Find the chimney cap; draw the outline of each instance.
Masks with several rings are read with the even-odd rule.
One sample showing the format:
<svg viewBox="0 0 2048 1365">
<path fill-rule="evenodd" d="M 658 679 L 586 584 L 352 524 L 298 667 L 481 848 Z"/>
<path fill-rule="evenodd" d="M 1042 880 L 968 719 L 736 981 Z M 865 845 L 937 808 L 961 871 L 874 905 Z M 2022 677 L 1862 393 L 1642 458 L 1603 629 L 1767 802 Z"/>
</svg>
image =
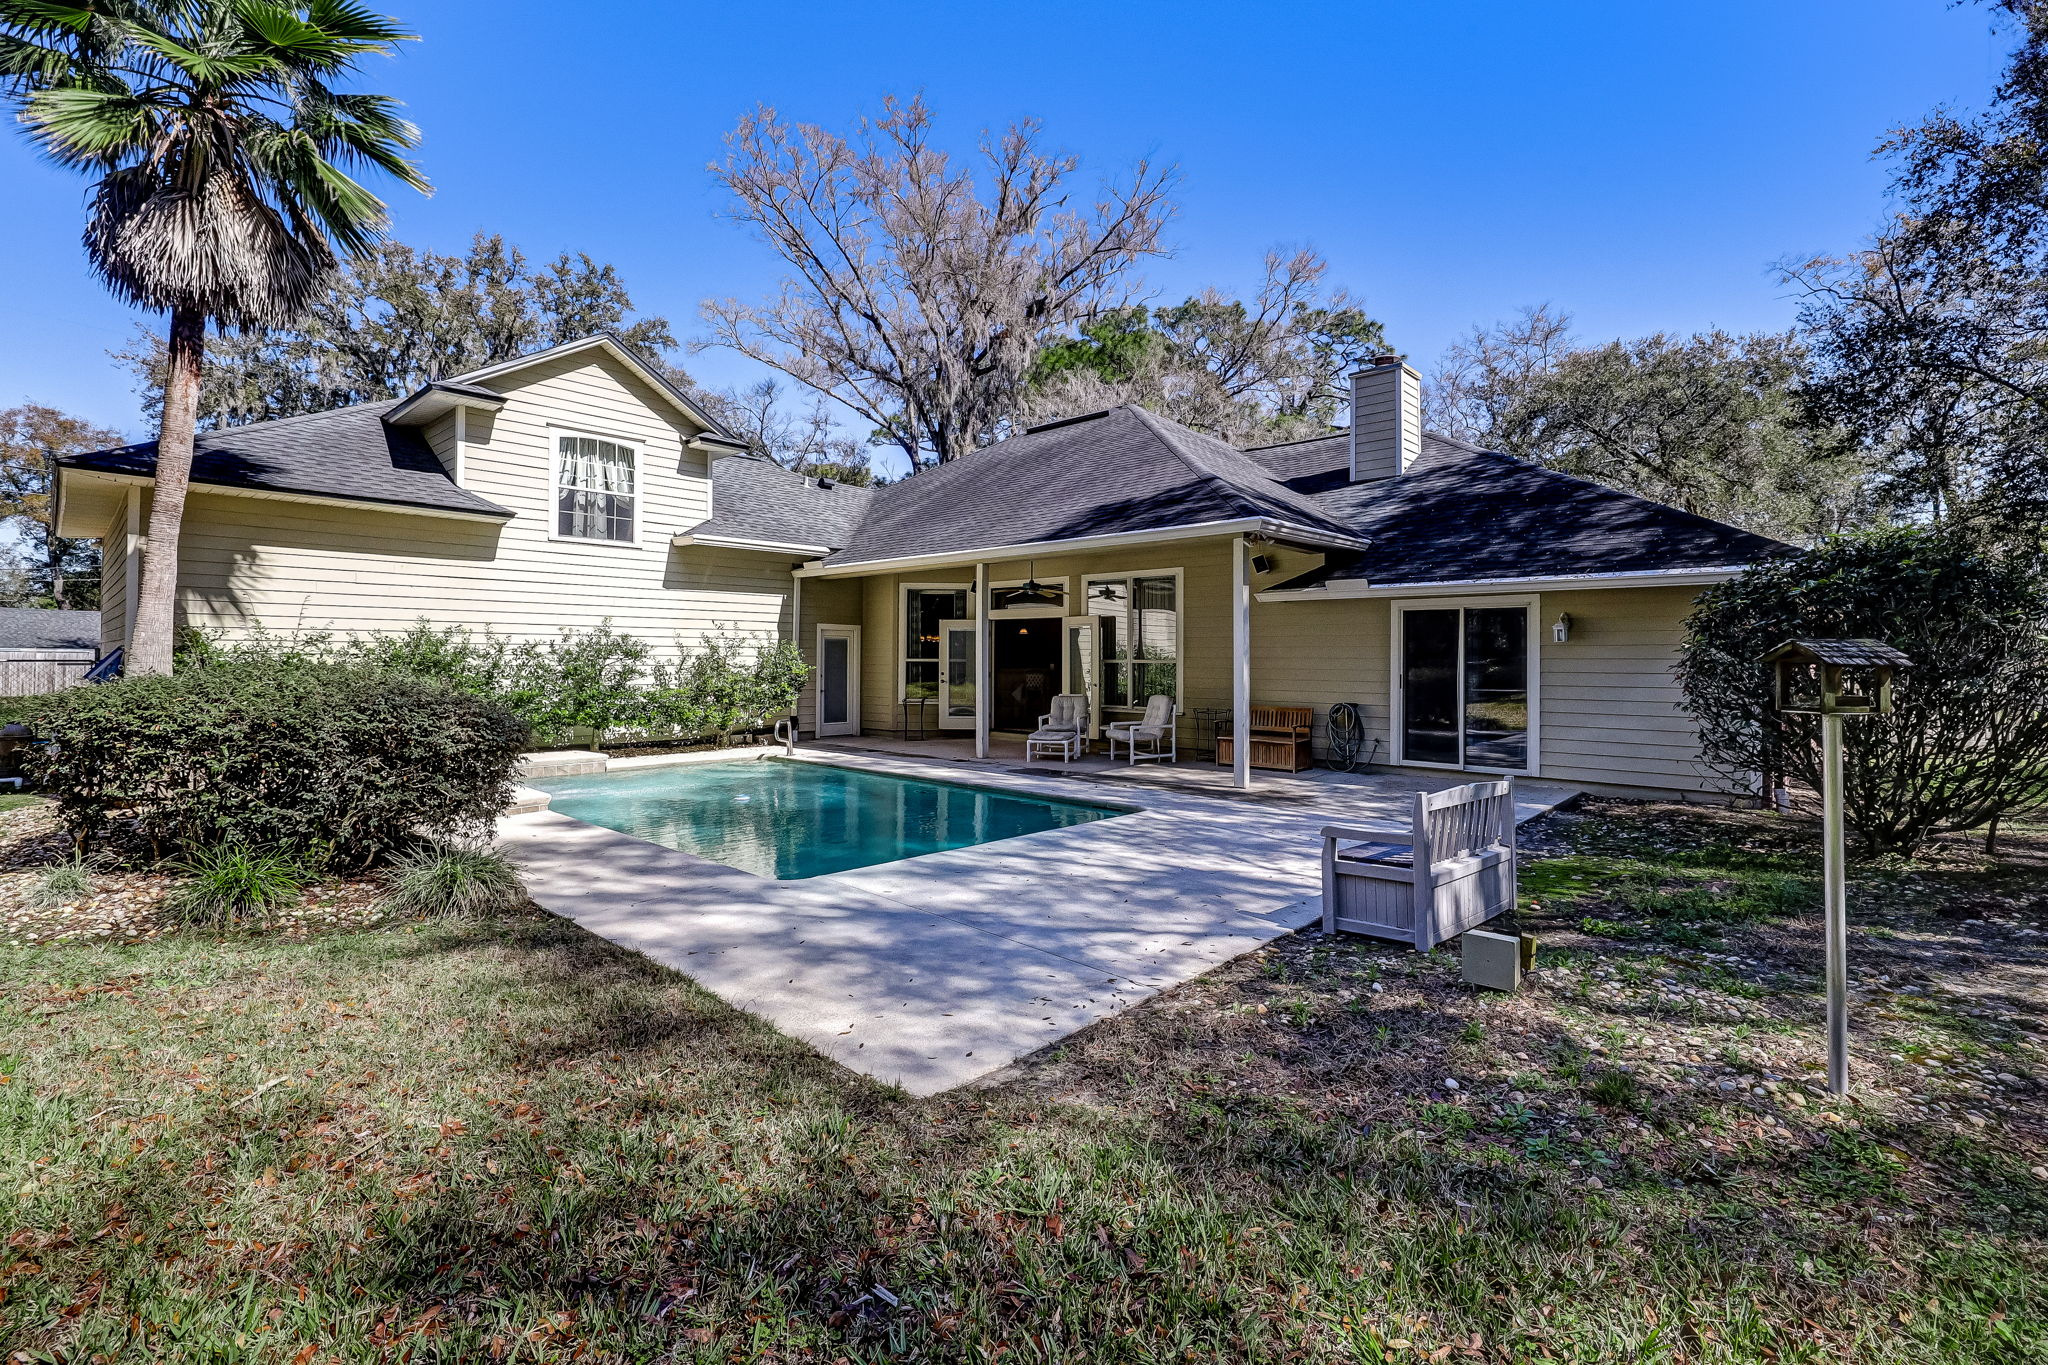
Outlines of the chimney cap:
<svg viewBox="0 0 2048 1365">
<path fill-rule="evenodd" d="M 1391 353 L 1385 353 L 1373 357 L 1370 363 L 1372 367 L 1376 368 L 1401 364 L 1405 360 L 1402 355 Z"/>
</svg>

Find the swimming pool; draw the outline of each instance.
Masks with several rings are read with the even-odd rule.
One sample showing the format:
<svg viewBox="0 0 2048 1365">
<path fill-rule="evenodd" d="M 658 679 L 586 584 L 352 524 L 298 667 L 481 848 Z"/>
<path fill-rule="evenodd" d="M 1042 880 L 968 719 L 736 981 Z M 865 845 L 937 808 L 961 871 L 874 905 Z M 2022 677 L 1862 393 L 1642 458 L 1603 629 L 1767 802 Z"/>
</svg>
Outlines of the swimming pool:
<svg viewBox="0 0 2048 1365">
<path fill-rule="evenodd" d="M 531 782 L 552 797 L 550 810 L 762 876 L 784 880 L 801 879 L 1100 820 L 1126 812 L 1110 807 L 902 777 L 798 760 L 764 758 L 719 762 L 702 762 Z"/>
</svg>

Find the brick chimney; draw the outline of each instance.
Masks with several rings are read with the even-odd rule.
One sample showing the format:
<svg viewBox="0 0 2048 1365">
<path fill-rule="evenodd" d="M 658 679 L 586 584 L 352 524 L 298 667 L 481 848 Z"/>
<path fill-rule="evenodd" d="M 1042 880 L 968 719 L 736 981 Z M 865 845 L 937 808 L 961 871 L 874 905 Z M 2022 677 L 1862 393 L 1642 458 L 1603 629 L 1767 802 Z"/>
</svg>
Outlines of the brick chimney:
<svg viewBox="0 0 2048 1365">
<path fill-rule="evenodd" d="M 1406 472 L 1419 459 L 1422 423 L 1421 376 L 1395 354 L 1376 357 L 1370 366 L 1351 375 L 1351 477 L 1354 482 L 1389 478 Z"/>
</svg>

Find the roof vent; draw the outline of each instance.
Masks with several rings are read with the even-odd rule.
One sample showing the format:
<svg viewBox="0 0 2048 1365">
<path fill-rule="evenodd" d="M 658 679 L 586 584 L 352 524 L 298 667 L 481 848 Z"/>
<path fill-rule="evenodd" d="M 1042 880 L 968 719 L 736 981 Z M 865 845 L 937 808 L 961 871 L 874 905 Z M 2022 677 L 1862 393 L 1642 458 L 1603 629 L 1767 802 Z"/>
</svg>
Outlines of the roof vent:
<svg viewBox="0 0 2048 1365">
<path fill-rule="evenodd" d="M 835 480 L 821 476 L 816 479 L 816 486 L 821 490 L 829 490 L 836 486 Z"/>
</svg>

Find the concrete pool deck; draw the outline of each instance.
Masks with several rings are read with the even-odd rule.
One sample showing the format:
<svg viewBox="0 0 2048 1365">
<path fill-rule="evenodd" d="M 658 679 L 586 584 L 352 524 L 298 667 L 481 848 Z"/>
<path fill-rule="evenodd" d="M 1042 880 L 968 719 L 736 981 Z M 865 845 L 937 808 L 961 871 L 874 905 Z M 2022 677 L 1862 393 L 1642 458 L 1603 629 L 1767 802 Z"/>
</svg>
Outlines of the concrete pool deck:
<svg viewBox="0 0 2048 1365">
<path fill-rule="evenodd" d="M 797 753 L 805 761 L 1129 808 L 1124 816 L 798 881 L 769 880 L 545 810 L 508 814 L 499 821 L 500 844 L 518 862 L 537 904 L 678 971 L 853 1069 L 922 1096 L 970 1083 L 1066 1035 L 1318 919 L 1320 828 L 1330 822 L 1402 830 L 1413 793 L 1455 784 L 1394 775 L 1298 774 L 1229 796 L 1123 781 L 1108 773 L 1071 775 L 815 743 Z M 1573 787 L 1518 782 L 1518 819 L 1528 819 L 1576 795 Z"/>
</svg>

